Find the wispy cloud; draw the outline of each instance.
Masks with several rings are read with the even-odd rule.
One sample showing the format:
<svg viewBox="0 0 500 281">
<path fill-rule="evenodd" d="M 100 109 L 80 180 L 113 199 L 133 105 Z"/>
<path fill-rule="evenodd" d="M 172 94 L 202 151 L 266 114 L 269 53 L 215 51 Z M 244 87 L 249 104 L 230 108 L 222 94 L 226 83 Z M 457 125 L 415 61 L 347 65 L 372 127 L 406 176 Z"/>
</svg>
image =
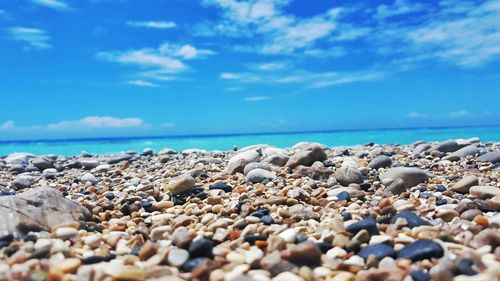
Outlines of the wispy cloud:
<svg viewBox="0 0 500 281">
<path fill-rule="evenodd" d="M 459 118 L 464 117 L 470 114 L 469 113 L 467 110 L 463 109 L 461 110 L 455 111 L 448 113 L 449 117 L 454 118 Z"/>
<path fill-rule="evenodd" d="M 406 0 L 395 0 L 392 5 L 382 4 L 377 7 L 375 17 L 378 19 L 385 19 L 390 17 L 404 15 L 417 12 L 424 10 L 425 6 L 419 3 L 413 3 Z"/>
<path fill-rule="evenodd" d="M 424 113 L 418 112 L 419 111 L 414 111 L 409 113 L 408 113 L 407 117 L 412 118 L 418 119 L 419 118 L 424 118 L 428 116 Z"/>
<path fill-rule="evenodd" d="M 2 124 L 0 124 L 0 130 L 10 129 L 15 127 L 15 122 L 13 120 L 9 120 L 7 121 Z"/>
<path fill-rule="evenodd" d="M 250 97 L 246 97 L 244 100 L 248 102 L 256 102 L 261 101 L 268 100 L 272 97 L 266 96 L 252 96 Z"/>
<path fill-rule="evenodd" d="M 44 30 L 34 28 L 22 27 L 12 27 L 7 30 L 9 34 L 11 39 L 14 40 L 24 42 L 28 44 L 29 48 L 38 49 L 47 49 L 52 47 L 50 43 L 50 37 L 46 31 Z"/>
<path fill-rule="evenodd" d="M 31 0 L 31 2 L 35 3 L 35 4 L 58 10 L 64 11 L 67 10 L 71 10 L 71 8 L 68 4 L 63 1 L 57 0 Z"/>
<path fill-rule="evenodd" d="M 92 129 L 96 129 L 109 128 L 113 129 L 132 128 L 137 128 L 144 127 L 147 125 L 143 119 L 139 118 L 135 118 L 131 117 L 125 118 L 121 118 L 106 116 L 89 116 L 78 120 L 74 120 L 62 121 L 61 122 L 47 125 L 47 129 L 54 130 L 71 130 Z"/>
<path fill-rule="evenodd" d="M 170 129 L 175 127 L 176 125 L 175 123 L 171 122 L 167 122 L 160 124 L 160 128 Z"/>
<path fill-rule="evenodd" d="M 158 81 L 169 81 L 178 79 L 178 74 L 189 70 L 191 68 L 182 60 L 189 60 L 206 58 L 207 56 L 216 54 L 214 51 L 196 48 L 190 45 L 180 45 L 164 43 L 155 49 L 151 48 L 147 48 L 135 50 L 100 52 L 95 55 L 99 59 L 125 65 L 131 65 L 139 67 L 140 71 L 135 74 L 137 79 L 133 79 L 134 84 L 140 86 L 146 86 L 147 83 L 154 83 L 150 82 L 144 83 L 143 79 L 150 79 Z"/>
<path fill-rule="evenodd" d="M 176 27 L 176 23 L 171 21 L 128 21 L 127 23 L 129 26 L 136 27 L 146 28 L 155 29 L 170 29 Z"/>
<path fill-rule="evenodd" d="M 127 81 L 126 84 L 142 87 L 160 87 L 160 85 L 147 81 L 141 80 L 130 80 L 132 81 Z"/>
</svg>

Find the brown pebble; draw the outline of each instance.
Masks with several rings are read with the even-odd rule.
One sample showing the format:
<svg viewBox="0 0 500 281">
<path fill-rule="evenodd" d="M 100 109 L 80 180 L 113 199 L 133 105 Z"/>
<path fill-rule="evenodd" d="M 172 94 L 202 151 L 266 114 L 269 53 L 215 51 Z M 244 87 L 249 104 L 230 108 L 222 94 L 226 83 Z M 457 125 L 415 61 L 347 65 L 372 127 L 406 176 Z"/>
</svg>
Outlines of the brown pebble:
<svg viewBox="0 0 500 281">
<path fill-rule="evenodd" d="M 296 245 L 290 249 L 282 253 L 282 258 L 283 258 L 298 265 L 309 265 L 313 266 L 319 264 L 321 257 L 322 253 L 314 243 L 310 241 L 306 241 Z"/>
</svg>

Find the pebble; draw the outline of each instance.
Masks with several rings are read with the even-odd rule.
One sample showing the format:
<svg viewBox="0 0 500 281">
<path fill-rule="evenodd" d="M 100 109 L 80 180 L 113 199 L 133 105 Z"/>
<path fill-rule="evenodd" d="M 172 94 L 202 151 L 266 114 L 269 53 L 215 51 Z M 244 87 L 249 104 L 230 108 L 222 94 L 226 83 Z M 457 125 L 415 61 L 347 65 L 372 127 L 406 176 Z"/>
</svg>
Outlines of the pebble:
<svg viewBox="0 0 500 281">
<path fill-rule="evenodd" d="M 391 223 L 395 224 L 397 220 L 401 218 L 402 219 L 406 220 L 406 225 L 411 228 L 412 228 L 425 225 L 430 225 L 430 223 L 413 212 L 411 211 L 402 211 L 398 213 L 392 218 L 392 219 Z"/>
<path fill-rule="evenodd" d="M 500 189 L 499 187 L 489 186 L 476 186 L 478 185 L 470 187 L 469 191 L 470 195 L 478 197 L 483 199 L 485 198 L 489 198 L 493 197 L 498 196 L 500 195 Z"/>
<path fill-rule="evenodd" d="M 89 173 L 85 173 L 81 178 L 81 182 L 84 184 L 88 182 L 94 185 L 98 183 L 98 181 L 96 177 L 93 174 Z"/>
<path fill-rule="evenodd" d="M 210 189 L 213 190 L 223 190 L 225 192 L 231 192 L 233 188 L 232 187 L 231 185 L 226 184 L 222 182 L 217 182 L 211 185 L 210 184 Z"/>
<path fill-rule="evenodd" d="M 70 227 L 61 227 L 56 229 L 56 236 L 59 238 L 64 239 L 68 239 L 73 237 L 77 235 L 78 234 L 78 230 L 74 228 Z"/>
<path fill-rule="evenodd" d="M 392 159 L 389 157 L 385 155 L 380 155 L 372 159 L 368 165 L 371 168 L 376 170 L 380 168 L 383 168 L 388 167 L 392 165 Z"/>
<path fill-rule="evenodd" d="M 173 266 L 178 267 L 182 266 L 189 258 L 190 255 L 189 252 L 183 249 L 175 248 L 170 251 L 167 258 L 169 264 Z"/>
<path fill-rule="evenodd" d="M 214 244 L 212 241 L 204 238 L 203 238 L 192 241 L 188 248 L 188 251 L 191 258 L 202 257 L 212 257 L 213 253 L 212 252 Z"/>
<path fill-rule="evenodd" d="M 188 175 L 182 175 L 172 179 L 169 183 L 167 189 L 170 193 L 174 195 L 190 191 L 192 189 L 195 187 L 196 181 L 192 176 Z"/>
<path fill-rule="evenodd" d="M 32 176 L 28 174 L 20 174 L 20 175 L 16 177 L 12 183 L 15 188 L 18 189 L 23 189 L 30 188 L 36 181 L 36 179 Z"/>
<path fill-rule="evenodd" d="M 389 179 L 394 180 L 399 178 L 403 180 L 406 189 L 410 188 L 429 179 L 429 173 L 421 169 L 413 167 L 395 167 L 381 174 L 380 177 L 381 180 Z"/>
<path fill-rule="evenodd" d="M 407 245 L 401 249 L 398 253 L 398 258 L 403 259 L 408 259 L 414 261 L 418 261 L 426 259 L 435 258 L 439 258 L 443 257 L 444 253 L 442 246 L 438 243 L 431 240 L 419 239 Z"/>
<path fill-rule="evenodd" d="M 496 150 L 496 151 L 489 152 L 484 154 L 480 156 L 475 160 L 478 162 L 489 162 L 495 164 L 500 162 L 500 150 Z"/>
<path fill-rule="evenodd" d="M 313 242 L 309 241 L 305 241 L 298 244 L 294 246 L 282 254 L 282 257 L 287 260 L 298 265 L 306 265 L 313 266 L 319 264 L 321 257 L 322 253 L 319 249 Z"/>
<path fill-rule="evenodd" d="M 385 244 L 374 244 L 376 245 L 371 245 L 364 248 L 359 252 L 356 254 L 359 256 L 366 260 L 367 260 L 370 255 L 376 256 L 375 257 L 379 260 L 380 260 L 385 257 L 387 257 L 396 258 L 397 254 L 396 253 L 392 247 Z"/>
<path fill-rule="evenodd" d="M 368 231 L 371 235 L 376 234 L 378 234 L 378 230 L 376 221 L 374 217 L 369 217 L 357 222 L 353 223 L 347 226 L 345 229 L 351 233 L 355 234 L 361 230 L 364 229 Z"/>
<path fill-rule="evenodd" d="M 475 186 L 479 184 L 479 179 L 475 176 L 465 176 L 451 187 L 452 191 L 460 193 L 465 194 L 469 193 L 469 189 L 473 186 Z"/>
<path fill-rule="evenodd" d="M 340 185 L 344 186 L 348 186 L 353 183 L 357 183 L 358 184 L 363 182 L 363 176 L 360 171 L 356 168 L 351 166 L 342 166 L 335 174 L 335 178 Z"/>
<path fill-rule="evenodd" d="M 246 181 L 249 183 L 256 183 L 267 182 L 275 180 L 277 178 L 275 174 L 274 173 L 260 168 L 258 168 L 251 170 L 246 176 Z"/>
</svg>

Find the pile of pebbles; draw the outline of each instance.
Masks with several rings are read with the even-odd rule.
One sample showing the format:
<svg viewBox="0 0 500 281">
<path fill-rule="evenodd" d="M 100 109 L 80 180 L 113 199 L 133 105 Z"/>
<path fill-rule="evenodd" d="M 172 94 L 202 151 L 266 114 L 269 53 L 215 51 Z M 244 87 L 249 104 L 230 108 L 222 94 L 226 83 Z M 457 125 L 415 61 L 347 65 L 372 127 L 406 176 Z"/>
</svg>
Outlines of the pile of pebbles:
<svg viewBox="0 0 500 281">
<path fill-rule="evenodd" d="M 419 142 L 408 145 L 381 145 L 370 143 L 361 146 L 329 148 L 317 143 L 299 143 L 287 150 L 265 145 L 256 145 L 228 152 L 191 149 L 180 152 L 165 149 L 157 153 L 148 148 L 142 153 L 130 152 L 114 155 L 91 155 L 86 153 L 73 157 L 54 155 L 37 156 L 27 153 L 15 153 L 0 159 L 0 280 L 132 280 L 194 280 L 229 281 L 233 280 L 278 281 L 322 280 L 345 281 L 360 280 L 423 281 L 500 280 L 500 143 L 483 143 L 477 138 L 428 143 Z"/>
</svg>

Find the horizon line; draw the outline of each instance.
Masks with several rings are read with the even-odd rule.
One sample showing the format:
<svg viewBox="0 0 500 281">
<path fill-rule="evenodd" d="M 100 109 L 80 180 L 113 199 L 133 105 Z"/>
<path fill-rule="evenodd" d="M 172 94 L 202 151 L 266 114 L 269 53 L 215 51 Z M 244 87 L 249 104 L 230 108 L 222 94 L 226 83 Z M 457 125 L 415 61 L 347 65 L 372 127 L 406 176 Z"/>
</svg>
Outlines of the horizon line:
<svg viewBox="0 0 500 281">
<path fill-rule="evenodd" d="M 68 142 L 83 142 L 106 141 L 135 140 L 148 139 L 171 139 L 194 138 L 209 138 L 226 137 L 249 136 L 276 135 L 283 135 L 290 134 L 294 135 L 299 134 L 317 134 L 324 133 L 347 132 L 379 131 L 406 130 L 434 130 L 443 129 L 466 128 L 486 128 L 484 127 L 500 128 L 500 125 L 469 125 L 465 126 L 447 126 L 425 127 L 411 127 L 389 128 L 375 128 L 353 129 L 332 129 L 322 130 L 300 131 L 289 131 L 267 132 L 239 133 L 226 133 L 204 134 L 199 134 L 189 135 L 185 134 L 177 135 L 164 135 L 142 136 L 101 137 L 77 138 L 38 139 L 14 140 L 0 140 L 0 144 L 27 143 L 32 143 L 43 142 L 47 143 Z"/>
</svg>

